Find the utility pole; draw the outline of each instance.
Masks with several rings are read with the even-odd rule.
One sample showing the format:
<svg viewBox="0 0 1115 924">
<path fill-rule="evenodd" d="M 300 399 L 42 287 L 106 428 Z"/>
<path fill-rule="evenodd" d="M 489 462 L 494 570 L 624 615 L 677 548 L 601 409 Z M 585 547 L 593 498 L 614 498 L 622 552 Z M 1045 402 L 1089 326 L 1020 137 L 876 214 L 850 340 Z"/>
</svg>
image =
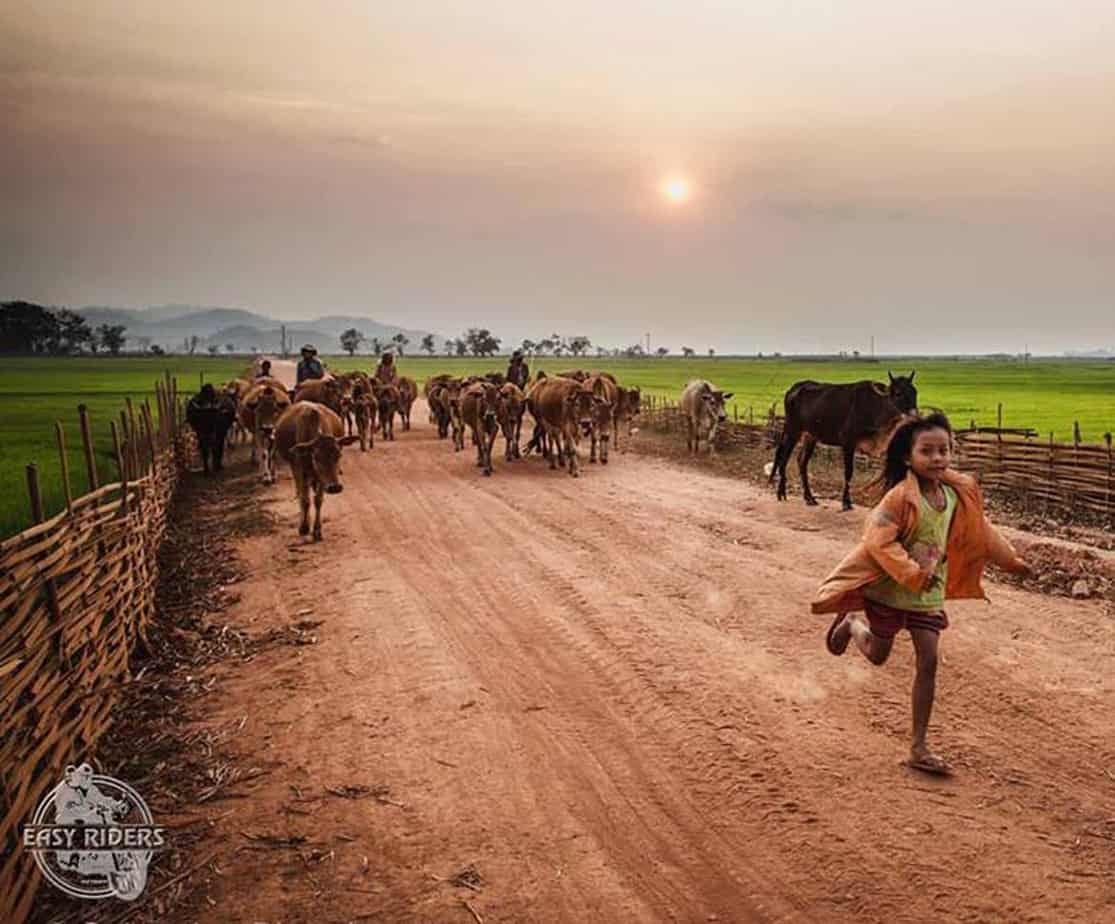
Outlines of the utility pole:
<svg viewBox="0 0 1115 924">
<path fill-rule="evenodd" d="M 281 354 L 284 359 L 287 357 L 287 349 L 286 334 L 285 323 L 281 327 Z"/>
<path fill-rule="evenodd" d="M 871 358 L 874 359 L 875 357 L 875 338 L 873 334 L 871 337 L 871 343 L 870 347 L 871 353 Z"/>
<path fill-rule="evenodd" d="M 651 336 L 650 332 L 646 332 L 646 351 L 649 356 L 651 349 Z"/>
</svg>

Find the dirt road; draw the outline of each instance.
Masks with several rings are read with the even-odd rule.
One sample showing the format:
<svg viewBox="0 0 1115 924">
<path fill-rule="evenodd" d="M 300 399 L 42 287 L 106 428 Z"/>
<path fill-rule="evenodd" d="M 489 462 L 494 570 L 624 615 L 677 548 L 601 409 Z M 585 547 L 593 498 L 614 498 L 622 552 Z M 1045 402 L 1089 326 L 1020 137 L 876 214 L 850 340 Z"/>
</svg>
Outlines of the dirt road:
<svg viewBox="0 0 1115 924">
<path fill-rule="evenodd" d="M 242 546 L 253 573 L 228 620 L 254 632 L 317 619 L 316 644 L 270 651 L 219 676 L 213 718 L 232 723 L 247 716 L 236 745 L 242 760 L 268 772 L 249 798 L 224 803 L 213 835 L 222 855 L 201 911 L 215 921 L 954 921 L 1111 921 L 1115 917 L 1115 616 L 1104 602 L 1071 602 L 988 583 L 993 602 L 950 606 L 931 740 L 958 770 L 951 781 L 928 779 L 904 768 L 912 665 L 907 640 L 884 669 L 824 653 L 825 621 L 806 610 L 815 585 L 858 535 L 862 514 L 782 503 L 752 486 L 633 452 L 573 479 L 535 458 L 479 476 L 471 449 L 455 455 L 417 405 L 414 430 L 365 454 L 345 450 L 343 495 L 326 497 L 323 543 L 300 540 L 290 473 L 258 495 L 280 521 L 274 534 Z M 259 836 L 306 837 L 297 849 L 268 846 Z M 325 789 L 368 786 L 349 799 Z M 471 864 L 466 886 L 447 881 Z"/>
</svg>

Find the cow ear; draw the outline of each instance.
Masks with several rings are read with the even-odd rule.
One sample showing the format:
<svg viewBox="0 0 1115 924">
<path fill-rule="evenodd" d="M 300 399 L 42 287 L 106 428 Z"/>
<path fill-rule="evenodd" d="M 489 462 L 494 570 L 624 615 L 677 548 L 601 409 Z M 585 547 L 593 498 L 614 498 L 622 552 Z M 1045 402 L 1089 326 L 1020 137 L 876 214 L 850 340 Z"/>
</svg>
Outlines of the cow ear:
<svg viewBox="0 0 1115 924">
<path fill-rule="evenodd" d="M 908 381 L 912 382 L 914 378 L 916 370 L 912 370 L 908 378 Z"/>
<path fill-rule="evenodd" d="M 893 383 L 894 381 L 894 377 L 891 371 L 889 369 L 888 371 L 888 377 L 890 382 Z"/>
<path fill-rule="evenodd" d="M 730 392 L 726 392 L 722 396 L 724 400 L 727 400 L 733 397 L 734 393 Z"/>
</svg>

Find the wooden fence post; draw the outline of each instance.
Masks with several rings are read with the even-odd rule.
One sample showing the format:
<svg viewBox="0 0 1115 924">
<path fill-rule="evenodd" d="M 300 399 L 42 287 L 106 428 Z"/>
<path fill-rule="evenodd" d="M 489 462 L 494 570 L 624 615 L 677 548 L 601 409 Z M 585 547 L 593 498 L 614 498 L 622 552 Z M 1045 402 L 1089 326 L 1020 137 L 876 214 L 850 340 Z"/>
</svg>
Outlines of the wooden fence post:
<svg viewBox="0 0 1115 924">
<path fill-rule="evenodd" d="M 89 491 L 95 491 L 99 486 L 93 444 L 91 434 L 87 405 L 81 404 L 78 406 L 79 424 L 87 472 L 88 486 Z"/>
<path fill-rule="evenodd" d="M 55 424 L 57 444 L 59 452 L 62 480 L 65 499 L 68 513 L 72 515 L 73 511 L 73 496 L 71 486 L 67 453 L 66 448 L 63 424 L 60 420 L 56 420 Z"/>
<path fill-rule="evenodd" d="M 121 449 L 120 435 L 116 421 L 111 421 L 110 424 L 113 442 L 121 483 L 121 515 L 127 514 L 128 504 L 128 482 L 127 467 Z"/>
<path fill-rule="evenodd" d="M 1108 432 L 1104 434 L 1104 439 L 1106 444 L 1108 460 L 1107 467 L 1107 482 L 1105 492 L 1105 506 L 1109 517 L 1114 511 L 1112 505 L 1112 489 L 1113 467 L 1112 444 L 1112 433 Z"/>
</svg>

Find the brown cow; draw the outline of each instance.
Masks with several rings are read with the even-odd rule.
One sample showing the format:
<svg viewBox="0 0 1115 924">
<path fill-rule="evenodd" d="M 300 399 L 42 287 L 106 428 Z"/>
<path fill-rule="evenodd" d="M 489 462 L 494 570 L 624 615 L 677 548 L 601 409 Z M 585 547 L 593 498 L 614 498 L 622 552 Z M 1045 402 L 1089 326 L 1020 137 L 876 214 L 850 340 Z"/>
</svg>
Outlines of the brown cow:
<svg viewBox="0 0 1115 924">
<path fill-rule="evenodd" d="M 596 463 L 598 449 L 601 464 L 607 464 L 610 438 L 612 434 L 615 411 L 619 401 L 619 389 L 612 376 L 604 374 L 594 374 L 584 381 L 584 385 L 591 390 L 596 397 L 603 399 L 603 403 L 595 403 L 592 417 L 590 463 Z"/>
<path fill-rule="evenodd" d="M 361 451 L 374 447 L 374 433 L 376 426 L 377 400 L 370 380 L 365 377 L 353 380 L 352 391 L 347 407 L 352 422 L 360 442 Z"/>
<path fill-rule="evenodd" d="M 410 422 L 412 406 L 417 397 L 417 386 L 414 380 L 407 376 L 400 376 L 396 384 L 399 392 L 399 403 L 398 408 L 404 431 L 409 431 L 411 427 Z"/>
<path fill-rule="evenodd" d="M 327 406 L 339 416 L 343 415 L 345 409 L 343 399 L 344 388 L 341 382 L 329 375 L 320 379 L 306 379 L 295 389 L 294 402 L 309 401 Z"/>
<path fill-rule="evenodd" d="M 379 426 L 384 440 L 394 441 L 394 418 L 399 408 L 400 397 L 398 388 L 392 384 L 381 384 L 377 380 L 374 384 L 379 422 Z"/>
<path fill-rule="evenodd" d="M 530 393 L 530 409 L 551 443 L 550 458 L 550 469 L 556 469 L 559 461 L 568 465 L 570 475 L 575 477 L 579 475 L 577 449 L 582 431 L 591 427 L 596 406 L 605 402 L 582 383 L 563 377 L 555 377 L 539 382 Z"/>
<path fill-rule="evenodd" d="M 465 425 L 471 430 L 474 444 L 477 448 L 477 465 L 481 467 L 485 476 L 492 475 L 491 452 L 496 436 L 499 431 L 498 415 L 500 399 L 500 392 L 497 386 L 489 382 L 478 382 L 469 386 L 461 393 L 460 404 L 460 414 Z"/>
<path fill-rule="evenodd" d="M 311 530 L 309 519 L 310 493 L 312 488 L 314 498 L 315 516 L 312 531 L 314 542 L 322 539 L 321 514 L 324 493 L 338 493 L 342 492 L 340 461 L 342 447 L 357 441 L 357 436 L 344 436 L 344 424 L 336 413 L 324 405 L 304 400 L 291 405 L 280 418 L 275 428 L 275 440 L 280 456 L 290 464 L 301 512 L 299 535 L 307 535 Z"/>
<path fill-rule="evenodd" d="M 585 381 L 590 377 L 590 373 L 588 371 L 581 369 L 576 369 L 574 370 L 568 370 L 556 373 L 557 376 L 570 379 L 581 382 Z"/>
<path fill-rule="evenodd" d="M 254 385 L 245 396 L 238 409 L 238 417 L 242 425 L 252 436 L 251 462 L 256 464 L 258 452 L 262 450 L 261 475 L 265 483 L 274 483 L 276 475 L 274 461 L 275 453 L 274 430 L 279 417 L 292 402 L 284 386 L 280 383 L 278 387 L 260 382 Z"/>
<path fill-rule="evenodd" d="M 525 397 L 521 389 L 511 382 L 507 382 L 499 390 L 498 420 L 505 439 L 505 460 L 510 461 L 521 458 L 520 443 L 522 419 L 525 408 Z"/>
<path fill-rule="evenodd" d="M 627 388 L 617 385 L 619 396 L 614 410 L 613 425 L 613 442 L 616 448 L 619 449 L 619 432 L 623 423 L 628 439 L 633 435 L 633 419 L 641 413 L 641 391 L 639 387 Z"/>
</svg>

